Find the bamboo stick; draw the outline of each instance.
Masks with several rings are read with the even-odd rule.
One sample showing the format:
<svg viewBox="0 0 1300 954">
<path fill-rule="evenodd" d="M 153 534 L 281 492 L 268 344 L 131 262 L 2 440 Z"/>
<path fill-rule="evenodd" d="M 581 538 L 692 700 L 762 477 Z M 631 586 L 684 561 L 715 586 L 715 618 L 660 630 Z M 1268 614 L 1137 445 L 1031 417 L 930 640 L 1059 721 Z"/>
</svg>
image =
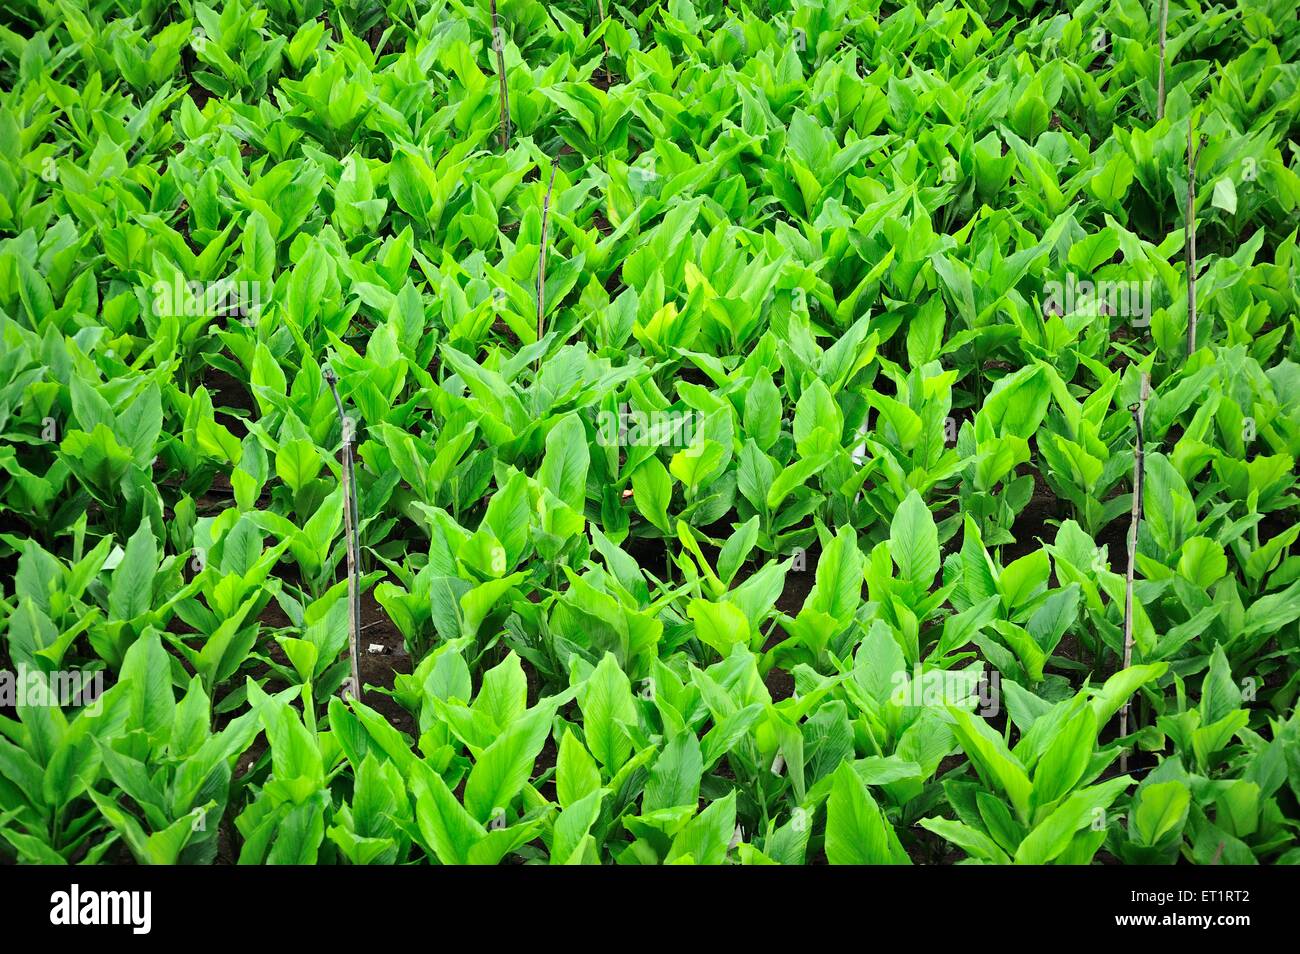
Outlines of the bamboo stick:
<svg viewBox="0 0 1300 954">
<path fill-rule="evenodd" d="M 1193 127 L 1193 116 L 1189 112 L 1188 125 L 1188 183 L 1185 218 L 1185 250 L 1187 277 L 1187 297 L 1188 313 L 1187 336 L 1187 355 L 1189 359 L 1196 349 L 1197 315 L 1196 293 L 1195 289 L 1197 260 L 1196 245 L 1195 203 L 1196 189 L 1196 166 L 1200 151 L 1207 142 L 1207 136 L 1201 135 L 1199 146 L 1195 143 Z"/>
<path fill-rule="evenodd" d="M 1166 52 L 1168 9 L 1168 0 L 1160 0 L 1159 25 L 1159 59 L 1157 120 L 1163 119 L 1165 111 L 1166 87 Z"/>
<path fill-rule="evenodd" d="M 500 145 L 503 152 L 508 149 L 511 130 L 509 111 L 507 79 L 504 58 L 504 41 L 501 36 L 498 21 L 496 0 L 490 0 L 490 6 L 492 30 L 492 45 L 495 52 L 499 82 L 500 123 L 499 130 Z"/>
<path fill-rule="evenodd" d="M 608 63 L 609 50 L 606 38 L 603 34 L 601 38 L 603 51 L 602 64 L 606 77 L 606 86 L 612 85 L 612 74 L 609 68 Z M 604 4 L 604 0 L 597 0 L 598 11 L 598 15 L 600 23 L 604 23 L 606 16 Z"/>
<path fill-rule="evenodd" d="M 541 230 L 539 254 L 537 289 L 537 337 L 540 342 L 544 332 L 544 297 L 546 262 L 548 243 L 548 226 L 549 210 L 558 163 L 553 160 L 548 187 L 544 199 L 541 221 Z"/>
<path fill-rule="evenodd" d="M 342 430 L 342 460 L 341 471 L 344 496 L 344 525 L 348 579 L 347 587 L 349 608 L 348 623 L 351 672 L 351 693 L 358 701 L 362 695 L 360 672 L 360 640 L 361 622 L 359 580 L 360 557 L 357 535 L 359 524 L 353 464 L 353 452 L 355 437 L 351 420 L 346 417 L 337 387 L 337 377 L 328 365 L 324 372 L 324 377 L 333 395 Z"/>
<path fill-rule="evenodd" d="M 1142 512 L 1142 495 L 1144 480 L 1144 427 L 1145 407 L 1150 391 L 1149 374 L 1142 372 L 1141 377 L 1139 400 L 1129 408 L 1134 420 L 1136 434 L 1134 446 L 1133 497 L 1127 547 L 1127 561 L 1124 620 L 1124 648 L 1123 669 L 1129 668 L 1132 663 L 1133 629 L 1133 595 L 1136 551 L 1139 525 Z M 1126 700 L 1121 709 L 1120 737 L 1127 737 L 1131 698 Z M 1126 749 L 1121 755 L 1121 772 L 1127 772 L 1128 754 Z"/>
</svg>

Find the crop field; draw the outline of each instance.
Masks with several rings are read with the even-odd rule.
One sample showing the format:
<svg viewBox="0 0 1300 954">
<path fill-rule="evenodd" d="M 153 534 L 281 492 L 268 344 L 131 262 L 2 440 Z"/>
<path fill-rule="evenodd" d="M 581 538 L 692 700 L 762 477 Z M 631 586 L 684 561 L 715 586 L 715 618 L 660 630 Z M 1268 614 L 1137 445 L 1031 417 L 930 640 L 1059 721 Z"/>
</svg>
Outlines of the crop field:
<svg viewBox="0 0 1300 954">
<path fill-rule="evenodd" d="M 1294 0 L 942 0 L 387 0 L 6 0 L 0 16 L 0 862 L 21 864 L 1228 865 L 1300 863 L 1300 248 L 1300 21 Z"/>
</svg>

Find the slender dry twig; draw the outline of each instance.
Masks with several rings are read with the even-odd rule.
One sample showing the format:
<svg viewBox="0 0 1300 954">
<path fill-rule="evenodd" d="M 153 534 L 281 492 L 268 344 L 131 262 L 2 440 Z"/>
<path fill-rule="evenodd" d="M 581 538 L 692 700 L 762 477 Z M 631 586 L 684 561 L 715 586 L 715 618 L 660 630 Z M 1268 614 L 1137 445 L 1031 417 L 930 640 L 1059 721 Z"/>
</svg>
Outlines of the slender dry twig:
<svg viewBox="0 0 1300 954">
<path fill-rule="evenodd" d="M 540 342 L 544 332 L 544 297 L 546 262 L 548 242 L 548 223 L 550 203 L 558 164 L 553 160 L 549 183 L 545 196 L 542 210 L 537 287 L 537 337 Z"/>
<path fill-rule="evenodd" d="M 1187 331 L 1187 354 L 1189 359 L 1195 350 L 1197 329 L 1196 278 L 1197 257 L 1196 250 L 1195 198 L 1196 192 L 1196 166 L 1200 151 L 1207 142 L 1207 136 L 1201 135 L 1199 147 L 1194 139 L 1192 114 L 1188 115 L 1188 183 L 1185 220 L 1185 253 L 1186 257 L 1188 318 Z"/>
<path fill-rule="evenodd" d="M 1150 391 L 1149 375 L 1143 371 L 1140 380 L 1139 401 L 1129 407 L 1134 420 L 1136 433 L 1134 447 L 1133 494 L 1130 525 L 1127 546 L 1127 564 L 1125 594 L 1124 629 L 1124 648 L 1123 669 L 1130 668 L 1132 661 L 1133 631 L 1133 597 L 1135 558 L 1139 527 L 1142 511 L 1142 495 L 1144 479 L 1144 427 L 1145 407 Z M 1120 737 L 1127 737 L 1131 699 L 1126 701 L 1121 709 Z M 1126 749 L 1121 755 L 1121 772 L 1127 772 L 1128 753 Z"/>
<path fill-rule="evenodd" d="M 601 39 L 603 50 L 602 64 L 606 77 L 606 83 L 607 87 L 612 84 L 612 74 L 608 65 L 609 48 L 605 37 L 602 33 Z M 604 5 L 604 0 L 597 0 L 598 10 L 598 15 L 600 23 L 604 23 L 606 17 Z"/>
<path fill-rule="evenodd" d="M 1159 18 L 1159 57 L 1157 120 L 1163 119 L 1165 111 L 1166 88 L 1165 90 L 1167 25 L 1168 17 L 1168 0 L 1161 0 Z"/>
<path fill-rule="evenodd" d="M 361 619 L 359 585 L 360 556 L 357 536 L 358 514 L 353 464 L 354 442 L 353 423 L 344 413 L 342 402 L 337 387 L 337 377 L 328 365 L 324 372 L 324 377 L 333 395 L 342 430 L 342 484 L 344 495 L 344 523 L 348 578 L 349 628 L 349 645 L 352 684 L 351 691 L 354 698 L 360 699 L 362 694 L 360 675 L 360 643 Z"/>
<path fill-rule="evenodd" d="M 501 147 L 503 152 L 508 149 L 511 130 L 508 99 L 507 79 L 504 58 L 504 42 L 498 23 L 496 0 L 490 0 L 490 6 L 492 30 L 492 44 L 495 52 L 499 82 L 500 121 L 499 134 Z"/>
</svg>

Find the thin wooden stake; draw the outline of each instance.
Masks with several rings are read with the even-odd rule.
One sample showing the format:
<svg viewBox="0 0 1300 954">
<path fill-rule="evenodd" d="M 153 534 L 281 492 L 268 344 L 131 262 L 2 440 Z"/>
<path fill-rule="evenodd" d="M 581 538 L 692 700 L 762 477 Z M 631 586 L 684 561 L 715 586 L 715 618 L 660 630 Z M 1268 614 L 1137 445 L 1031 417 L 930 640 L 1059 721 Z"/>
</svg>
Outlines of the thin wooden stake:
<svg viewBox="0 0 1300 954">
<path fill-rule="evenodd" d="M 1165 91 L 1167 25 L 1168 17 L 1168 0 L 1160 0 L 1159 27 L 1159 62 L 1158 87 L 1157 120 L 1163 119 L 1165 110 L 1166 89 Z"/>
<path fill-rule="evenodd" d="M 337 377 L 328 365 L 324 372 L 324 377 L 333 395 L 342 430 L 342 485 L 344 493 L 344 524 L 348 579 L 347 587 L 349 608 L 348 622 L 351 671 L 351 695 L 359 700 L 362 695 L 360 672 L 360 646 L 361 616 L 359 586 L 359 573 L 360 559 L 357 530 L 359 524 L 353 464 L 353 452 L 355 437 L 352 420 L 345 416 L 337 386 Z"/>
<path fill-rule="evenodd" d="M 1134 448 L 1133 493 L 1130 525 L 1127 546 L 1127 561 L 1124 621 L 1124 648 L 1123 669 L 1129 668 L 1132 663 L 1133 629 L 1133 597 L 1135 561 L 1139 525 L 1142 512 L 1142 496 L 1144 480 L 1144 425 L 1145 407 L 1150 391 L 1149 375 L 1145 371 L 1141 375 L 1139 401 L 1129 407 L 1134 420 L 1136 432 Z M 1121 709 L 1120 737 L 1127 737 L 1131 698 L 1126 700 Z M 1127 772 L 1128 754 L 1126 749 L 1121 755 L 1121 772 Z"/>
<path fill-rule="evenodd" d="M 544 291 L 547 249 L 548 245 L 548 221 L 550 204 L 558 163 L 553 161 L 547 191 L 545 195 L 541 220 L 541 231 L 539 253 L 537 289 L 537 339 L 541 341 L 544 331 Z"/>
<path fill-rule="evenodd" d="M 1188 313 L 1187 336 L 1187 355 L 1189 359 L 1196 348 L 1197 315 L 1196 292 L 1195 293 L 1197 260 L 1196 243 L 1195 203 L 1196 189 L 1196 166 L 1200 151 L 1207 142 L 1207 136 L 1201 135 L 1199 147 L 1194 139 L 1193 116 L 1189 112 L 1188 125 L 1188 186 L 1185 217 L 1185 251 L 1187 278 L 1187 297 Z"/>
<path fill-rule="evenodd" d="M 509 114 L 507 79 L 504 58 L 504 43 L 498 24 L 496 0 L 490 0 L 490 6 L 492 30 L 492 45 L 495 52 L 499 82 L 500 123 L 499 128 L 500 145 L 503 152 L 509 148 L 511 129 Z"/>
<path fill-rule="evenodd" d="M 607 87 L 612 84 L 612 74 L 608 66 L 608 61 L 609 51 L 607 41 L 603 33 L 601 39 L 603 50 L 602 64 L 606 75 L 606 81 Z M 604 4 L 604 0 L 597 0 L 599 21 L 603 23 L 606 18 Z"/>
</svg>

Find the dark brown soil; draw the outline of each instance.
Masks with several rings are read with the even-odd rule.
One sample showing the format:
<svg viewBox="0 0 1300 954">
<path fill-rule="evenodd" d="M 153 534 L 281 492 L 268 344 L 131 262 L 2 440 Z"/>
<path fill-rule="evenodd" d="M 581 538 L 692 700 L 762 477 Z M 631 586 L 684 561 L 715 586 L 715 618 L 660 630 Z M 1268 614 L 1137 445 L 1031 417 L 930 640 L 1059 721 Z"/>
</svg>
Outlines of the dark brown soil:
<svg viewBox="0 0 1300 954">
<path fill-rule="evenodd" d="M 368 687 L 374 686 L 392 690 L 397 673 L 409 674 L 412 670 L 412 660 L 405 646 L 403 636 L 375 600 L 372 593 L 368 592 L 362 596 L 361 665 L 361 680 L 365 689 L 361 701 L 382 714 L 397 729 L 414 737 L 417 733 L 417 724 L 414 716 L 389 696 Z M 373 653 L 369 651 L 372 644 L 384 647 L 384 653 Z"/>
</svg>

